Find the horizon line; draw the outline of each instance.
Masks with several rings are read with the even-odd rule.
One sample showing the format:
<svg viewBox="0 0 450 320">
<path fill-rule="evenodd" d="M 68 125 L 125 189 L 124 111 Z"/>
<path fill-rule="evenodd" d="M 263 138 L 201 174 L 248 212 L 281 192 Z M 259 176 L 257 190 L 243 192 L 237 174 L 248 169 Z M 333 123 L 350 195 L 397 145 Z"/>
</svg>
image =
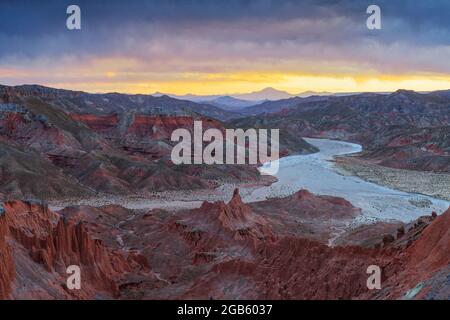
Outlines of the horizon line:
<svg viewBox="0 0 450 320">
<path fill-rule="evenodd" d="M 35 84 L 26 83 L 15 85 L 0 84 L 0 86 L 13 88 L 18 87 L 23 87 L 27 86 L 32 87 L 41 87 L 49 89 L 62 90 L 76 92 L 80 92 L 88 94 L 110 94 L 135 95 L 142 95 L 153 96 L 157 95 L 166 96 L 176 96 L 180 97 L 189 96 L 205 97 L 212 96 L 224 97 L 228 96 L 232 97 L 236 95 L 243 95 L 255 93 L 259 93 L 267 89 L 271 89 L 291 95 L 294 97 L 299 97 L 303 94 L 307 93 L 311 93 L 311 96 L 319 95 L 328 96 L 339 94 L 354 95 L 371 93 L 372 94 L 389 94 L 401 91 L 409 91 L 424 94 L 435 92 L 450 90 L 450 89 L 442 89 L 427 91 L 418 91 L 410 89 L 399 88 L 392 91 L 354 91 L 356 92 L 348 91 L 322 91 L 308 90 L 298 93 L 292 93 L 288 91 L 279 89 L 272 87 L 265 87 L 259 90 L 246 92 L 234 93 L 222 93 L 200 94 L 191 93 L 181 94 L 168 93 L 157 91 L 150 93 L 137 93 L 113 91 L 99 91 L 95 92 L 91 91 L 75 89 L 70 89 L 62 87 L 56 87 L 34 83 Z M 284 99 L 276 99 L 280 101 Z"/>
</svg>

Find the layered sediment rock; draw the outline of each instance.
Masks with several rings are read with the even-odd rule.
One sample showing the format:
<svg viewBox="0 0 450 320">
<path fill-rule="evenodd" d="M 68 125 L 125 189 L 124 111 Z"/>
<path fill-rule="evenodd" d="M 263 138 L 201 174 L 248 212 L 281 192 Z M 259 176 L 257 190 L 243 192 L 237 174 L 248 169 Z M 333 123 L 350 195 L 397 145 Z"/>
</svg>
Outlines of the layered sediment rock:
<svg viewBox="0 0 450 320">
<path fill-rule="evenodd" d="M 171 134 L 175 129 L 184 128 L 192 132 L 194 120 L 202 121 L 204 130 L 214 128 L 224 131 L 224 125 L 219 121 L 200 115 L 189 115 L 141 114 L 134 110 L 121 113 L 66 113 L 59 104 L 49 103 L 44 99 L 17 96 L 17 104 L 0 103 L 0 166 L 2 174 L 0 178 L 0 191 L 11 194 L 15 198 L 26 198 L 30 197 L 51 200 L 62 198 L 87 197 L 96 193 L 122 195 L 170 190 L 209 188 L 217 186 L 219 181 L 237 182 L 242 180 L 253 181 L 259 180 L 260 176 L 256 166 L 246 165 L 235 166 L 217 165 L 175 166 L 170 159 L 172 149 L 175 142 L 171 142 Z M 35 178 L 42 173 L 33 171 L 45 171 L 44 179 Z"/>
<path fill-rule="evenodd" d="M 102 292 L 106 295 L 118 296 L 118 283 L 123 276 L 131 272 L 137 267 L 141 270 L 140 258 L 134 254 L 129 255 L 119 251 L 107 248 L 100 240 L 93 238 L 84 222 L 73 219 L 68 219 L 52 212 L 44 204 L 31 202 L 11 201 L 4 204 L 4 213 L 0 218 L 0 245 L 3 249 L 1 262 L 5 267 L 5 273 L 2 267 L 2 281 L 1 290 L 3 298 L 8 297 L 12 283 L 16 281 L 20 282 L 24 279 L 15 279 L 14 266 L 14 260 L 11 254 L 11 249 L 6 242 L 8 237 L 27 251 L 32 261 L 43 266 L 46 271 L 51 274 L 55 273 L 64 278 L 66 277 L 66 268 L 71 265 L 77 265 L 82 269 L 83 288 L 82 292 L 74 292 L 75 296 L 87 298 L 97 291 Z M 60 288 L 68 292 L 65 288 Z"/>
</svg>

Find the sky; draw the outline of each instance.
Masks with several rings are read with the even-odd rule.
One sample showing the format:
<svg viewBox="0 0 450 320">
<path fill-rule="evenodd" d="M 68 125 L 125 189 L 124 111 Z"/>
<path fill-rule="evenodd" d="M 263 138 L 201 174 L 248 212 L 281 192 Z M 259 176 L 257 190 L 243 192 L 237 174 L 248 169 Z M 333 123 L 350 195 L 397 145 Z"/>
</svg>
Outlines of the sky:
<svg viewBox="0 0 450 320">
<path fill-rule="evenodd" d="M 226 94 L 250 92 L 272 87 L 295 94 L 306 91 L 351 92 L 383 92 L 404 89 L 423 91 L 450 89 L 450 0 L 388 0 L 384 1 L 370 0 L 189 0 L 131 0 L 121 1 L 89 0 L 51 1 L 0 0 L 0 85 L 37 84 L 60 88 L 98 92 L 198 94 Z M 366 25 L 367 7 L 376 3 L 381 9 L 382 30 L 369 30 Z M 81 9 L 81 30 L 66 29 L 67 6 L 77 4 Z"/>
</svg>

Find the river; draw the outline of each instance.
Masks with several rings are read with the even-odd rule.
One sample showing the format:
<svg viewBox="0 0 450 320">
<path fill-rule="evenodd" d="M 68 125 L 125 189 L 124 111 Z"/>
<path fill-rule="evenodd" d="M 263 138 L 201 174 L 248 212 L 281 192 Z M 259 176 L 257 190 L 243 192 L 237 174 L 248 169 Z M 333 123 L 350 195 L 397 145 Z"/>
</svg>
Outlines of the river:
<svg viewBox="0 0 450 320">
<path fill-rule="evenodd" d="M 276 176 L 278 181 L 270 186 L 257 189 L 245 197 L 245 201 L 258 201 L 270 197 L 290 195 L 300 189 L 306 189 L 315 194 L 329 195 L 342 197 L 350 201 L 353 205 L 362 209 L 362 215 L 358 218 L 366 221 L 389 220 L 393 219 L 408 222 L 414 220 L 423 215 L 430 215 L 433 210 L 440 214 L 450 207 L 450 202 L 423 195 L 404 192 L 392 189 L 365 181 L 357 177 L 351 176 L 345 176 L 339 173 L 332 161 L 335 156 L 356 153 L 363 149 L 360 145 L 346 142 L 323 139 L 304 139 L 309 143 L 319 148 L 320 152 L 308 155 L 290 156 L 279 160 L 279 170 Z M 421 207 L 414 204 L 420 202 L 429 204 L 429 206 Z M 264 165 L 260 170 L 264 170 Z"/>
</svg>

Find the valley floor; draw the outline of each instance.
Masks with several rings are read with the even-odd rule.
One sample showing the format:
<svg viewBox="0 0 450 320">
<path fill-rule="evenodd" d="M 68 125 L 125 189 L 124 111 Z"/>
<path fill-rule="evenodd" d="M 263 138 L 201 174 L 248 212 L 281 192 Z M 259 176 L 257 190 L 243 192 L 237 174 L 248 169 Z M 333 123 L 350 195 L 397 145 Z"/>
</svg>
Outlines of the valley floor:
<svg viewBox="0 0 450 320">
<path fill-rule="evenodd" d="M 450 202 L 435 198 L 443 198 L 442 194 L 450 184 L 444 181 L 427 184 L 435 187 L 441 186 L 439 196 L 435 193 L 432 197 L 419 195 L 427 192 L 419 188 L 424 179 L 417 178 L 416 188 L 409 193 L 398 191 L 398 186 L 394 185 L 390 188 L 379 185 L 386 185 L 383 181 L 368 181 L 376 183 L 369 183 L 360 178 L 362 169 L 354 173 L 340 169 L 332 164 L 336 156 L 352 154 L 361 150 L 361 146 L 349 143 L 324 139 L 308 139 L 308 142 L 320 149 L 318 153 L 309 155 L 293 156 L 280 159 L 280 170 L 276 176 L 259 182 L 245 185 L 227 184 L 215 189 L 175 192 L 162 192 L 144 196 L 109 196 L 69 200 L 49 203 L 52 210 L 60 210 L 67 206 L 80 205 L 99 207 L 106 205 L 119 205 L 129 209 L 158 209 L 175 210 L 199 208 L 204 201 L 230 201 L 233 188 L 239 188 L 244 202 L 251 203 L 273 198 L 289 196 L 302 189 L 309 190 L 315 194 L 332 196 L 345 198 L 354 205 L 362 210 L 360 215 L 355 219 L 354 224 L 358 225 L 370 222 L 395 220 L 409 222 L 423 215 L 429 214 L 433 211 L 441 213 L 450 207 Z M 384 176 L 374 171 L 373 176 L 378 178 Z M 346 164 L 348 168 L 358 168 L 354 165 Z M 338 158 L 340 163 L 345 159 L 354 159 L 350 158 Z M 404 184 L 410 183 L 411 178 L 407 178 Z"/>
<path fill-rule="evenodd" d="M 260 181 L 249 183 L 225 183 L 215 189 L 182 190 L 176 191 L 165 191 L 139 195 L 130 196 L 110 195 L 97 196 L 85 198 L 78 198 L 55 200 L 47 201 L 51 209 L 57 211 L 72 206 L 81 206 L 100 207 L 108 205 L 119 205 L 128 209 L 144 209 L 149 210 L 154 209 L 177 210 L 199 208 L 204 201 L 214 202 L 217 201 L 227 201 L 231 200 L 231 196 L 234 189 L 238 188 L 241 190 L 244 197 L 248 196 L 255 190 L 262 187 L 270 185 L 278 180 L 274 177 L 270 176 L 264 176 Z"/>
<path fill-rule="evenodd" d="M 406 192 L 422 194 L 445 200 L 450 201 L 450 174 L 419 171 L 401 169 L 397 169 L 386 167 L 371 163 L 362 159 L 357 158 L 354 156 L 341 156 L 336 159 L 336 167 L 342 175 L 349 176 L 356 176 L 366 181 L 381 185 Z"/>
</svg>

